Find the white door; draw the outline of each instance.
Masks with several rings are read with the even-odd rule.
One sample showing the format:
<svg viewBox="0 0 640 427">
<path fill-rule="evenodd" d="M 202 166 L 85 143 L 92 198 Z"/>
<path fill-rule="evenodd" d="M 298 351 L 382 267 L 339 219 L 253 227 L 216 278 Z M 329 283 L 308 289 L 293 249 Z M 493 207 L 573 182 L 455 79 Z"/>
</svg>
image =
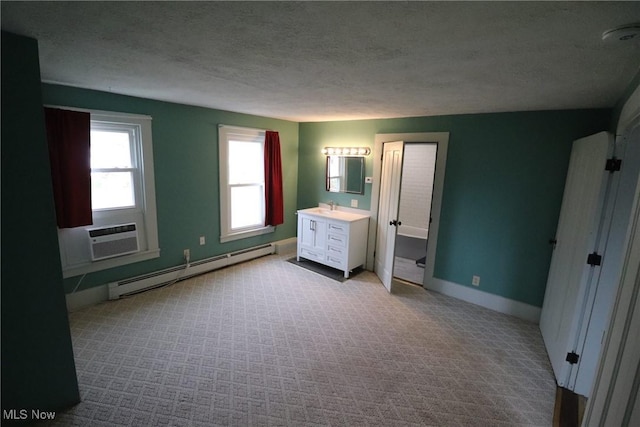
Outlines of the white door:
<svg viewBox="0 0 640 427">
<path fill-rule="evenodd" d="M 375 266 L 374 270 L 387 290 L 391 292 L 392 284 L 395 248 L 395 244 L 398 222 L 398 214 L 404 143 L 403 141 L 384 143 L 382 165 L 381 182 L 377 223 Z"/>
<path fill-rule="evenodd" d="M 593 307 L 588 316 L 588 321 L 581 332 L 577 352 L 580 356 L 577 368 L 572 369 L 569 386 L 577 394 L 590 397 L 592 384 L 601 352 L 603 338 L 609 322 L 609 318 L 615 299 L 618 284 L 622 275 L 627 232 L 633 212 L 633 204 L 637 194 L 638 178 L 640 174 L 640 125 L 622 137 L 615 138 L 615 157 L 621 160 L 621 170 L 612 174 L 611 187 L 604 211 L 605 219 L 602 223 L 602 230 L 609 230 L 600 238 L 599 253 L 603 252 L 603 259 L 597 286 L 589 293 L 592 300 L 587 303 L 587 307 Z"/>
<path fill-rule="evenodd" d="M 564 192 L 556 237 L 556 243 L 551 262 L 540 322 L 541 331 L 558 385 L 567 387 L 573 364 L 567 361 L 567 355 L 576 351 L 577 340 L 585 314 L 588 290 L 592 278 L 596 277 L 600 267 L 587 265 L 587 258 L 597 245 L 602 209 L 609 173 L 605 169 L 606 160 L 613 150 L 613 140 L 609 134 L 602 132 L 597 134 L 574 141 L 570 161 Z"/>
</svg>

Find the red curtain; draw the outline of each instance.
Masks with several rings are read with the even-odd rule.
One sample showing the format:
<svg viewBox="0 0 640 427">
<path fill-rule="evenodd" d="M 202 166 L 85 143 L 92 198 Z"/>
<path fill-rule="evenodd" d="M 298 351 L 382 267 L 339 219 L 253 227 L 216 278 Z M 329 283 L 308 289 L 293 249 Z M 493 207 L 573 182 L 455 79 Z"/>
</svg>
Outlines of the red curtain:
<svg viewBox="0 0 640 427">
<path fill-rule="evenodd" d="M 58 228 L 70 228 L 92 224 L 91 191 L 90 146 L 90 113 L 50 108 L 45 108 L 45 118 L 51 168 L 52 180 Z"/>
<path fill-rule="evenodd" d="M 281 156 L 279 136 L 278 132 L 270 131 L 266 131 L 265 135 L 264 156 L 265 184 L 265 225 L 278 225 L 284 223 L 282 180 L 282 175 Z"/>
</svg>

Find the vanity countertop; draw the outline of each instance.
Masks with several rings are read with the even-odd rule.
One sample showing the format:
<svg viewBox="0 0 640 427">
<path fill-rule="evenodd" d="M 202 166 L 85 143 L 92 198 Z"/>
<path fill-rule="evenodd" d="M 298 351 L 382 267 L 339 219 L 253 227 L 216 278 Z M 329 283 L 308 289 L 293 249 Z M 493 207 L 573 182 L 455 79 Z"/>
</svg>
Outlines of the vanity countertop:
<svg viewBox="0 0 640 427">
<path fill-rule="evenodd" d="M 315 207 L 313 208 L 303 209 L 298 211 L 298 213 L 313 215 L 319 216 L 327 219 L 331 219 L 349 222 L 351 222 L 367 218 L 370 216 L 365 214 L 360 214 L 338 210 L 333 210 L 320 207 Z"/>
</svg>

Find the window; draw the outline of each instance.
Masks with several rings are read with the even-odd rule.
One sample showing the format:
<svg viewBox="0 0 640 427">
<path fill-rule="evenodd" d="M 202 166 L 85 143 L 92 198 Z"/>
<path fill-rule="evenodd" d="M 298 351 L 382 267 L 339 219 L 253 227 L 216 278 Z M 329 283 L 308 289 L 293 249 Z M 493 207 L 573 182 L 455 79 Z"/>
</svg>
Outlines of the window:
<svg viewBox="0 0 640 427">
<path fill-rule="evenodd" d="M 135 153 L 137 132 L 135 125 L 113 124 L 91 121 L 91 173 L 92 195 L 92 210 L 127 208 L 136 206 L 136 188 L 140 179 L 138 164 Z"/>
<path fill-rule="evenodd" d="M 159 256 L 152 149 L 151 118 L 147 116 L 91 111 L 90 149 L 91 155 L 91 178 L 93 225 L 59 230 L 60 251 L 64 277 L 68 277 L 149 259 Z M 91 228 L 136 223 L 139 251 L 135 253 L 98 261 L 91 261 L 90 245 L 88 244 L 87 229 Z"/>
<path fill-rule="evenodd" d="M 264 153 L 264 144 L 265 132 L 260 130 L 227 126 L 219 126 L 220 191 L 221 242 L 229 241 L 271 232 L 275 229 L 270 226 L 265 226 Z"/>
</svg>

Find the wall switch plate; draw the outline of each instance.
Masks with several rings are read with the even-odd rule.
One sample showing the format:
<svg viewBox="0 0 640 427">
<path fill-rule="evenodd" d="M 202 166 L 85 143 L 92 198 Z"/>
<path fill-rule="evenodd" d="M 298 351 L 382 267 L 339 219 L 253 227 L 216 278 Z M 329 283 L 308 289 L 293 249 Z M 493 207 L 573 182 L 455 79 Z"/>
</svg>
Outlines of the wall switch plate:
<svg viewBox="0 0 640 427">
<path fill-rule="evenodd" d="M 352 199 L 351 202 L 351 207 L 357 208 L 358 206 L 358 200 L 356 199 Z"/>
<path fill-rule="evenodd" d="M 205 236 L 200 236 L 199 241 L 200 245 L 205 245 Z"/>
<path fill-rule="evenodd" d="M 479 286 L 480 284 L 480 277 L 474 275 L 472 278 L 472 285 L 475 286 Z"/>
<path fill-rule="evenodd" d="M 373 181 L 373 177 L 365 177 L 365 183 L 371 184 Z"/>
</svg>

